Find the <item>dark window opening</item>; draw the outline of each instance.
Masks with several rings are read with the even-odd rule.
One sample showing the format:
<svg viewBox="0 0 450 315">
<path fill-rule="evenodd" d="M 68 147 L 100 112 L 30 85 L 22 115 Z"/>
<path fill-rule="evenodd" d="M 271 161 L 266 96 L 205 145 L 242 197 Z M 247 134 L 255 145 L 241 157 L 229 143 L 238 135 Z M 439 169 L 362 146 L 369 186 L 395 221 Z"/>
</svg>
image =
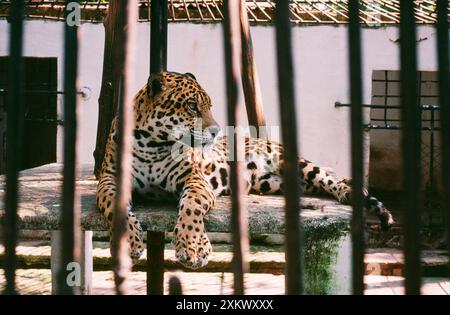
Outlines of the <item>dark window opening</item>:
<svg viewBox="0 0 450 315">
<path fill-rule="evenodd" d="M 21 169 L 27 169 L 51 163 L 56 162 L 57 134 L 57 96 L 55 92 L 57 89 L 57 58 L 53 57 L 44 58 L 34 57 L 24 57 L 24 71 L 25 81 L 24 85 L 25 93 L 25 112 L 23 148 L 24 152 L 21 162 Z M 8 87 L 8 57 L 0 57 L 0 174 L 5 174 L 6 150 L 6 111 Z"/>
</svg>

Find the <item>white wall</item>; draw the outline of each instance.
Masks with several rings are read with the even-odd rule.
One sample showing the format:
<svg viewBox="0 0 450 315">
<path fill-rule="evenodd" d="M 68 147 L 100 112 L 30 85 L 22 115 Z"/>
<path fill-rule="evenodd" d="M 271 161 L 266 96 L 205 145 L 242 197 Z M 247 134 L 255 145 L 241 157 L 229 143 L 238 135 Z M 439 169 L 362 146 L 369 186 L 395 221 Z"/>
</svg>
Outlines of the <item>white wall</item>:
<svg viewBox="0 0 450 315">
<path fill-rule="evenodd" d="M 347 26 L 313 26 L 307 27 L 295 26 L 292 31 L 295 62 L 295 84 L 297 99 L 297 117 L 299 125 L 300 145 L 301 154 L 320 165 L 333 167 L 339 175 L 350 176 L 350 155 L 349 112 L 347 108 L 334 108 L 334 101 L 349 102 L 347 47 Z M 224 127 L 226 121 L 224 67 L 221 24 L 212 25 L 179 23 L 169 24 L 168 69 L 179 72 L 193 72 L 213 100 L 213 111 L 218 122 Z M 93 162 L 92 152 L 95 146 L 97 115 L 97 102 L 100 90 L 104 36 L 102 24 L 85 24 L 81 25 L 79 87 L 88 86 L 93 91 L 89 100 L 80 102 L 79 136 L 81 148 L 79 157 L 81 162 Z M 251 30 L 262 89 L 266 119 L 269 125 L 278 125 L 279 120 L 275 55 L 275 34 L 273 26 L 253 26 Z M 395 26 L 375 29 L 363 29 L 364 91 L 364 102 L 370 103 L 371 96 L 371 72 L 376 69 L 398 69 L 398 43 L 394 42 L 398 38 Z M 58 57 L 58 66 L 59 90 L 63 87 L 62 74 L 62 57 L 63 23 L 47 21 L 26 21 L 25 26 L 25 55 L 32 56 Z M 149 23 L 138 23 L 136 46 L 137 59 L 135 87 L 137 91 L 146 81 L 149 67 Z M 434 27 L 428 26 L 419 26 L 418 35 L 422 40 L 418 43 L 419 59 L 419 69 L 424 70 L 436 70 Z M 0 55 L 8 55 L 7 36 L 0 36 Z M 4 20 L 0 20 L 0 34 L 8 34 L 8 23 Z M 58 160 L 62 160 L 61 149 L 58 154 Z M 61 135 L 58 148 L 62 148 Z"/>
</svg>

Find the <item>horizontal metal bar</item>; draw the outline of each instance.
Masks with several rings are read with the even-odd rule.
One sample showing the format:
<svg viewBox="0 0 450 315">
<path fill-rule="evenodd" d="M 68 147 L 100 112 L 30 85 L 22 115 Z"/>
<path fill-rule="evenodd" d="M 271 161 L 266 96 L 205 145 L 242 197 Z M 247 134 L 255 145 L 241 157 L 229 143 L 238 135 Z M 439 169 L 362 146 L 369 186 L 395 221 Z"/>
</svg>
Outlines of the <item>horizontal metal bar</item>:
<svg viewBox="0 0 450 315">
<path fill-rule="evenodd" d="M 62 119 L 57 119 L 41 118 L 43 119 L 37 118 L 33 118 L 25 117 L 25 121 L 34 122 L 42 122 L 51 123 L 55 123 L 62 126 L 64 125 L 64 120 Z"/>
<path fill-rule="evenodd" d="M 402 129 L 402 127 L 397 125 L 383 125 L 369 124 L 365 124 L 364 127 L 366 129 L 379 129 L 394 130 L 398 130 Z M 429 132 L 435 131 L 439 131 L 442 129 L 439 127 L 432 128 L 428 127 L 422 127 L 421 130 L 424 131 L 431 131 Z"/>
<path fill-rule="evenodd" d="M 384 109 L 401 109 L 401 106 L 391 105 L 379 105 L 365 104 L 361 104 L 361 106 L 365 108 Z M 440 105 L 420 104 L 419 103 L 418 107 L 423 110 L 440 110 Z M 351 107 L 351 104 L 336 102 L 335 103 L 335 107 Z"/>
<path fill-rule="evenodd" d="M 25 94 L 40 95 L 38 94 L 51 95 L 63 95 L 67 92 L 63 91 L 51 90 L 24 90 L 23 93 Z M 75 92 L 77 95 L 81 95 L 83 97 L 87 96 L 87 93 L 83 91 L 77 91 Z M 4 89 L 0 89 L 0 94 L 1 96 L 9 94 L 8 93 L 8 91 Z"/>
<path fill-rule="evenodd" d="M 395 122 L 399 122 L 403 121 L 401 119 L 387 118 L 371 118 L 370 120 L 372 121 L 381 122 L 381 121 L 386 123 L 388 122 L 390 123 Z M 438 122 L 441 120 L 437 119 L 422 119 L 421 121 L 422 123 L 426 123 L 430 122 L 430 123 L 434 122 Z"/>
</svg>

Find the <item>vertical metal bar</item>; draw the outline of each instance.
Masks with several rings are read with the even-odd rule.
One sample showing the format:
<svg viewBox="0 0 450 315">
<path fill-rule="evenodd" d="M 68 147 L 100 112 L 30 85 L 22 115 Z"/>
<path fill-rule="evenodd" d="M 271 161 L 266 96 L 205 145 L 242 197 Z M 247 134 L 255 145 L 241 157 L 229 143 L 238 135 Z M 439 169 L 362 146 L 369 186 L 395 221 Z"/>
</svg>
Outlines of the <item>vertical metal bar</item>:
<svg viewBox="0 0 450 315">
<path fill-rule="evenodd" d="M 182 286 L 181 282 L 178 277 L 174 276 L 172 276 L 169 281 L 169 295 L 182 295 Z"/>
<path fill-rule="evenodd" d="M 361 60 L 361 44 L 359 18 L 359 0 L 349 0 L 349 51 L 350 83 L 351 105 L 351 119 L 352 171 L 353 186 L 352 187 L 352 204 L 353 208 L 351 225 L 352 241 L 352 274 L 353 294 L 360 295 L 364 294 L 364 283 L 363 279 L 364 273 L 364 227 L 363 204 L 363 159 L 364 161 L 362 129 L 363 124 L 362 117 L 362 89 Z"/>
<path fill-rule="evenodd" d="M 405 220 L 404 224 L 405 242 L 404 248 L 405 258 L 405 290 L 406 294 L 420 294 L 421 279 L 420 274 L 420 255 L 419 224 L 421 208 L 421 172 L 420 149 L 421 123 L 420 110 L 418 104 L 416 52 L 416 37 L 414 13 L 414 2 L 407 0 L 401 0 L 400 5 L 400 35 L 401 41 L 400 45 L 401 67 L 401 97 L 402 113 L 403 169 L 404 209 Z"/>
<path fill-rule="evenodd" d="M 229 139 L 233 147 L 229 143 L 230 155 L 230 187 L 232 192 L 232 224 L 233 246 L 233 256 L 232 267 L 234 274 L 234 294 L 244 294 L 245 290 L 244 285 L 244 273 L 248 271 L 248 266 L 246 254 L 248 250 L 247 219 L 245 206 L 242 200 L 243 190 L 244 186 L 240 175 L 242 162 L 238 161 L 239 151 L 244 149 L 238 146 L 238 135 L 234 131 L 233 136 L 229 135 Z M 240 6 L 238 1 L 232 0 L 224 1 L 224 38 L 226 81 L 228 126 L 239 127 L 238 110 L 238 88 L 241 53 Z"/>
<path fill-rule="evenodd" d="M 167 70 L 167 35 L 168 13 L 168 4 L 167 0 L 152 0 L 151 4 L 150 39 L 150 74 Z M 147 230 L 147 294 L 155 294 L 162 295 L 164 292 L 163 284 L 164 280 L 164 233 L 154 233 Z"/>
<path fill-rule="evenodd" d="M 167 35 L 168 13 L 168 5 L 167 0 L 152 0 L 151 5 L 151 21 L 150 25 L 151 29 L 150 36 L 150 73 L 165 71 L 167 70 Z"/>
<path fill-rule="evenodd" d="M 439 87 L 439 91 L 441 114 L 440 112 L 442 151 L 442 161 L 441 165 L 442 171 L 442 185 L 443 207 L 443 212 L 445 217 L 446 227 L 447 243 L 449 247 L 449 254 L 450 252 L 450 164 L 447 162 L 450 161 L 450 92 L 449 69 L 449 44 L 448 29 L 449 25 L 448 21 L 447 12 L 448 0 L 437 0 L 437 33 L 438 43 Z"/>
<path fill-rule="evenodd" d="M 289 16 L 289 0 L 279 0 L 276 6 L 276 41 L 277 49 L 278 81 L 280 112 L 282 131 L 282 139 L 284 146 L 284 153 L 283 176 L 284 187 L 288 187 L 284 193 L 286 202 L 286 278 L 286 294 L 303 294 L 302 271 L 301 225 L 299 216 L 300 210 L 299 204 L 301 192 L 301 184 L 299 180 L 299 174 L 297 140 L 296 105 L 294 87 L 294 73 L 293 60 L 291 46 L 291 30 Z"/>
<path fill-rule="evenodd" d="M 147 273 L 147 294 L 152 295 L 162 295 L 164 292 L 164 258 L 165 236 L 165 232 L 157 232 L 147 231 L 147 266 L 148 264 Z"/>
<path fill-rule="evenodd" d="M 19 0 L 11 2 L 11 23 L 9 43 L 10 47 L 9 79 L 8 86 L 9 86 L 7 114 L 6 173 L 5 218 L 4 224 L 5 252 L 5 263 L 4 267 L 6 280 L 5 294 L 16 294 L 15 281 L 16 256 L 17 232 L 18 181 L 18 173 L 23 155 L 22 144 L 23 140 L 24 94 L 23 60 L 22 56 L 23 46 L 23 22 L 24 2 Z"/>
<path fill-rule="evenodd" d="M 241 65 L 242 73 L 241 77 L 244 94 L 248 120 L 250 126 L 254 126 L 257 130 L 256 136 L 261 137 L 266 136 L 265 125 L 266 126 L 263 109 L 263 104 L 259 81 L 256 64 L 254 57 L 252 40 L 250 30 L 247 13 L 247 6 L 245 0 L 240 0 L 240 13 L 242 52 Z"/>
<path fill-rule="evenodd" d="M 58 294 L 75 294 L 74 287 L 68 285 L 66 280 L 68 273 L 72 271 L 67 269 L 68 264 L 72 262 L 79 262 L 80 246 L 80 209 L 75 190 L 76 164 L 76 144 L 77 122 L 76 111 L 77 113 L 77 78 L 78 56 L 78 29 L 77 25 L 69 25 L 67 18 L 70 12 L 66 8 L 65 13 L 66 22 L 65 27 L 64 50 L 64 158 L 63 181 L 62 210 L 61 216 L 62 226 L 62 257 L 58 277 Z M 73 1 L 66 0 L 66 5 Z"/>
<path fill-rule="evenodd" d="M 132 55 L 134 46 L 134 30 L 137 18 L 137 0 L 128 0 L 119 2 L 117 24 L 119 46 L 115 54 L 115 59 L 118 63 L 117 67 L 118 87 L 118 93 L 117 97 L 118 105 L 118 134 L 116 158 L 117 164 L 116 176 L 117 184 L 117 192 L 114 210 L 112 239 L 113 250 L 112 254 L 114 270 L 116 290 L 117 294 L 127 294 L 126 280 L 131 268 L 131 260 L 129 254 L 129 244 L 126 236 L 127 228 L 127 209 L 131 200 L 131 173 L 132 151 L 133 109 L 130 105 L 132 98 L 132 69 L 134 69 L 134 59 Z"/>
</svg>

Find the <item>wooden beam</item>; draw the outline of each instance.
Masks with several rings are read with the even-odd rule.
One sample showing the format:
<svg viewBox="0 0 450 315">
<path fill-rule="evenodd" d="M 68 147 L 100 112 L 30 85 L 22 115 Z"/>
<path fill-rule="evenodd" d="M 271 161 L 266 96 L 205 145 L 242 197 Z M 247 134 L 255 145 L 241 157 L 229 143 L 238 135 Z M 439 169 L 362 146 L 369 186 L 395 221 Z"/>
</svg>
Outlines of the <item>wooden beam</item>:
<svg viewBox="0 0 450 315">
<path fill-rule="evenodd" d="M 254 136 L 263 137 L 267 135 L 266 128 L 265 129 L 266 123 L 263 110 L 263 104 L 256 64 L 254 57 L 252 41 L 248 19 L 246 0 L 240 0 L 240 13 L 241 35 L 241 48 L 242 52 L 241 59 L 241 70 L 242 74 L 241 78 L 243 89 L 248 121 L 249 125 L 256 127 L 258 133 Z"/>
<path fill-rule="evenodd" d="M 96 146 L 93 154 L 95 159 L 94 174 L 98 180 L 105 153 L 105 149 L 112 121 L 117 113 L 117 105 L 114 100 L 114 93 L 115 95 L 114 87 L 117 86 L 116 79 L 117 79 L 114 75 L 117 64 L 114 60 L 113 53 L 119 43 L 117 39 L 117 28 L 118 6 L 121 0 L 111 0 L 109 6 L 107 14 L 104 21 L 105 36 L 102 77 L 100 94 L 98 102 L 99 111 L 98 116 Z"/>
</svg>

